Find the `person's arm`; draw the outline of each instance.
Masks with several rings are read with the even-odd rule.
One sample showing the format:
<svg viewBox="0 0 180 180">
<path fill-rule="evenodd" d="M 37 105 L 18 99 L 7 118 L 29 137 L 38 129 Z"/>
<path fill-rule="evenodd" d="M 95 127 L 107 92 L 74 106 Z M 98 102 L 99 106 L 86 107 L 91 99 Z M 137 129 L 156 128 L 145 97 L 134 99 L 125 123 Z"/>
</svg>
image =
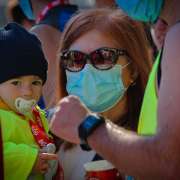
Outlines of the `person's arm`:
<svg viewBox="0 0 180 180">
<path fill-rule="evenodd" d="M 161 84 L 159 92 L 158 117 L 158 124 L 157 135 L 150 137 L 145 137 L 133 135 L 117 127 L 113 127 L 113 125 L 106 124 L 106 127 L 102 127 L 89 138 L 89 143 L 96 151 L 109 160 L 119 168 L 123 170 L 127 173 L 134 175 L 143 179 L 180 179 L 180 173 L 178 169 L 180 166 L 180 153 L 179 155 L 180 147 L 180 138 L 179 134 L 180 130 L 180 87 L 179 83 L 180 71 L 180 42 L 178 38 L 176 38 L 180 36 L 180 24 L 172 29 L 167 35 L 166 39 L 165 44 L 162 62 L 162 75 Z M 109 146 L 114 148 L 107 148 L 107 144 Z"/>
<path fill-rule="evenodd" d="M 158 180 L 162 179 L 175 180 L 180 178 L 180 173 L 179 169 L 180 165 L 180 138 L 179 134 L 180 130 L 180 87 L 179 83 L 180 71 L 180 42 L 178 38 L 180 35 L 180 25 L 176 25 L 176 27 L 172 28 L 166 37 L 162 63 L 162 77 L 161 86 L 159 92 L 158 119 L 158 127 L 156 135 L 152 136 L 139 136 L 123 129 L 109 122 L 107 122 L 103 125 L 97 128 L 91 136 L 89 136 L 88 141 L 89 145 L 100 155 L 111 162 L 121 171 L 129 175 L 135 176 L 140 179 Z M 75 143 L 79 143 L 78 131 L 77 130 L 79 125 L 89 113 L 87 109 L 81 104 L 77 98 L 71 96 L 61 101 L 56 113 L 52 120 L 51 128 L 54 133 L 60 137 Z"/>
<path fill-rule="evenodd" d="M 158 118 L 158 126 L 157 135 L 150 137 L 143 137 L 132 135 L 123 131 L 118 128 L 112 128 L 112 126 L 106 125 L 106 128 L 101 128 L 103 129 L 96 132 L 100 135 L 95 134 L 89 138 L 89 142 L 92 147 L 118 167 L 126 172 L 136 176 L 142 177 L 142 179 L 158 179 L 174 179 L 174 175 L 178 180 L 180 176 L 178 169 L 180 162 L 180 157 L 179 153 L 180 149 L 179 139 L 180 123 L 180 113 L 179 109 L 180 105 L 180 88 L 179 84 L 180 70 L 180 41 L 176 38 L 180 36 L 180 27 L 175 26 L 167 35 L 165 44 L 163 57 L 162 62 L 162 76 L 161 85 L 159 93 Z M 102 147 L 102 136 L 106 142 L 106 143 L 103 142 L 104 147 Z M 107 144 L 109 144 L 111 148 L 107 149 Z M 97 137 L 101 137 L 100 138 L 98 143 Z M 110 144 L 108 143 L 110 140 Z"/>
</svg>

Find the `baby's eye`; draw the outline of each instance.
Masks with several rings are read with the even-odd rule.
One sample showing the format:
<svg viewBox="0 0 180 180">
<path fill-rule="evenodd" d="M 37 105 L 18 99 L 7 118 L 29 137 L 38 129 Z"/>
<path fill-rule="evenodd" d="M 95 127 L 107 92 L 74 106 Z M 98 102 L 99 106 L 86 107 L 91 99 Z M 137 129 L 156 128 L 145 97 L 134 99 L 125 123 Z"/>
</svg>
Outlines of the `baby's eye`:
<svg viewBox="0 0 180 180">
<path fill-rule="evenodd" d="M 10 83 L 16 86 L 19 85 L 20 85 L 21 82 L 17 80 L 13 81 Z"/>
<path fill-rule="evenodd" d="M 42 81 L 40 80 L 35 80 L 37 81 L 33 81 L 32 84 L 38 86 L 42 85 Z"/>
</svg>

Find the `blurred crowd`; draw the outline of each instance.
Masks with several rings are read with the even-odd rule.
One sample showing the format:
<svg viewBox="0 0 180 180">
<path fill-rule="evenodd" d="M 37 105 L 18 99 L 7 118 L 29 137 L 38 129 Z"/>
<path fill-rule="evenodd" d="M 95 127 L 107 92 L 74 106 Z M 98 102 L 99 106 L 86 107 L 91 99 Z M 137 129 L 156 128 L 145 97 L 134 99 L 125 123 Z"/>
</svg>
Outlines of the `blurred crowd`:
<svg viewBox="0 0 180 180">
<path fill-rule="evenodd" d="M 79 180 L 95 178 L 102 178 L 97 172 L 93 177 L 90 171 L 98 171 L 98 166 L 102 165 L 99 171 L 109 168 L 115 170 L 116 177 L 112 179 L 131 180 L 144 179 L 171 180 L 180 179 L 179 167 L 180 163 L 179 158 L 180 143 L 178 143 L 180 126 L 179 120 L 180 114 L 179 108 L 180 88 L 179 84 L 180 30 L 180 1 L 172 0 L 79 0 L 0 0 L 0 57 L 1 61 L 0 74 L 0 179 L 10 180 L 14 179 L 63 180 Z"/>
</svg>

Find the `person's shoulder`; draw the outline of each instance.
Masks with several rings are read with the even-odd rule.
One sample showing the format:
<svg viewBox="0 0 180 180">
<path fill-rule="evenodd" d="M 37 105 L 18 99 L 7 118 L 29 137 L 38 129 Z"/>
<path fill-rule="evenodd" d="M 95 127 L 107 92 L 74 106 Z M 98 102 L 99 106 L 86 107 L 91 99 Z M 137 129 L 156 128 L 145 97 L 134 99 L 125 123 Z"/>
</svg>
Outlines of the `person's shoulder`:
<svg viewBox="0 0 180 180">
<path fill-rule="evenodd" d="M 39 24 L 41 25 L 36 25 L 33 27 L 32 27 L 30 31 L 33 33 L 35 33 L 41 41 L 43 43 L 45 43 L 52 44 L 54 47 L 54 43 L 58 41 L 56 40 L 59 40 L 61 33 L 60 31 L 59 31 L 55 28 L 51 26 L 43 24 Z"/>
<path fill-rule="evenodd" d="M 30 32 L 31 32 L 35 34 L 41 39 L 41 38 L 46 37 L 49 31 L 48 29 L 50 28 L 46 25 L 37 25 L 33 26 L 30 30 Z"/>
<path fill-rule="evenodd" d="M 9 111 L 5 111 L 4 109 L 0 109 L 0 121 L 2 124 L 1 120 L 2 122 L 4 120 L 6 115 L 9 114 Z"/>
<path fill-rule="evenodd" d="M 162 63 L 161 68 L 162 66 L 163 77 L 167 79 L 171 77 L 174 77 L 175 79 L 175 75 L 177 78 L 180 74 L 179 68 L 180 66 L 180 38 L 179 40 L 180 34 L 180 23 L 177 23 L 177 24 L 171 27 L 168 31 L 165 38 L 164 46 L 163 50 Z"/>
<path fill-rule="evenodd" d="M 18 125 L 17 121 L 18 123 L 20 119 L 21 121 L 21 117 L 17 115 L 12 111 L 8 110 L 0 109 L 0 121 L 2 128 L 7 128 L 7 130 L 5 131 L 9 132 L 14 130 L 14 128 L 18 126 Z"/>
<path fill-rule="evenodd" d="M 180 23 L 178 23 L 176 24 L 169 29 L 166 35 L 165 40 L 164 50 L 166 55 L 167 55 L 168 59 L 171 57 L 171 61 L 178 59 L 179 59 L 180 55 L 180 38 L 179 40 L 180 34 Z"/>
<path fill-rule="evenodd" d="M 169 30 L 169 32 L 173 31 L 177 31 L 180 30 L 180 21 L 178 22 L 172 26 Z"/>
<path fill-rule="evenodd" d="M 36 25 L 31 28 L 30 31 L 38 35 L 44 36 L 42 35 L 48 35 L 46 34 L 51 35 L 48 33 L 59 33 L 57 34 L 61 33 L 55 28 L 49 25 L 43 24 L 38 24 L 40 25 Z"/>
<path fill-rule="evenodd" d="M 4 109 L 0 109 L 0 117 L 4 116 L 2 117 L 7 116 L 15 116 L 14 112 L 9 110 Z"/>
<path fill-rule="evenodd" d="M 167 43 L 180 42 L 179 38 L 180 36 L 180 22 L 174 25 L 175 26 L 170 27 L 168 31 L 165 39 L 165 44 L 167 42 Z M 170 41 L 168 42 L 166 41 Z"/>
</svg>

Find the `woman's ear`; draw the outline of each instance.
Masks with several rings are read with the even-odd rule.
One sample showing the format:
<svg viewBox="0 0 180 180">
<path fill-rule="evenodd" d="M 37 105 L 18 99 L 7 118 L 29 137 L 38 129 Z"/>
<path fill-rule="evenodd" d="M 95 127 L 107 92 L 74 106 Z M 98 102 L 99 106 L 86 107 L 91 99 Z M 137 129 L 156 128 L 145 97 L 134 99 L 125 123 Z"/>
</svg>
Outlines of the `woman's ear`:
<svg viewBox="0 0 180 180">
<path fill-rule="evenodd" d="M 136 81 L 137 78 L 139 73 L 138 74 L 138 70 L 137 66 L 136 66 L 132 64 L 131 69 L 130 78 L 131 76 L 131 81 L 132 83 Z"/>
<path fill-rule="evenodd" d="M 137 78 L 139 73 L 137 72 L 139 71 L 135 71 L 134 73 L 133 71 L 132 77 L 133 81 L 136 81 Z"/>
</svg>

